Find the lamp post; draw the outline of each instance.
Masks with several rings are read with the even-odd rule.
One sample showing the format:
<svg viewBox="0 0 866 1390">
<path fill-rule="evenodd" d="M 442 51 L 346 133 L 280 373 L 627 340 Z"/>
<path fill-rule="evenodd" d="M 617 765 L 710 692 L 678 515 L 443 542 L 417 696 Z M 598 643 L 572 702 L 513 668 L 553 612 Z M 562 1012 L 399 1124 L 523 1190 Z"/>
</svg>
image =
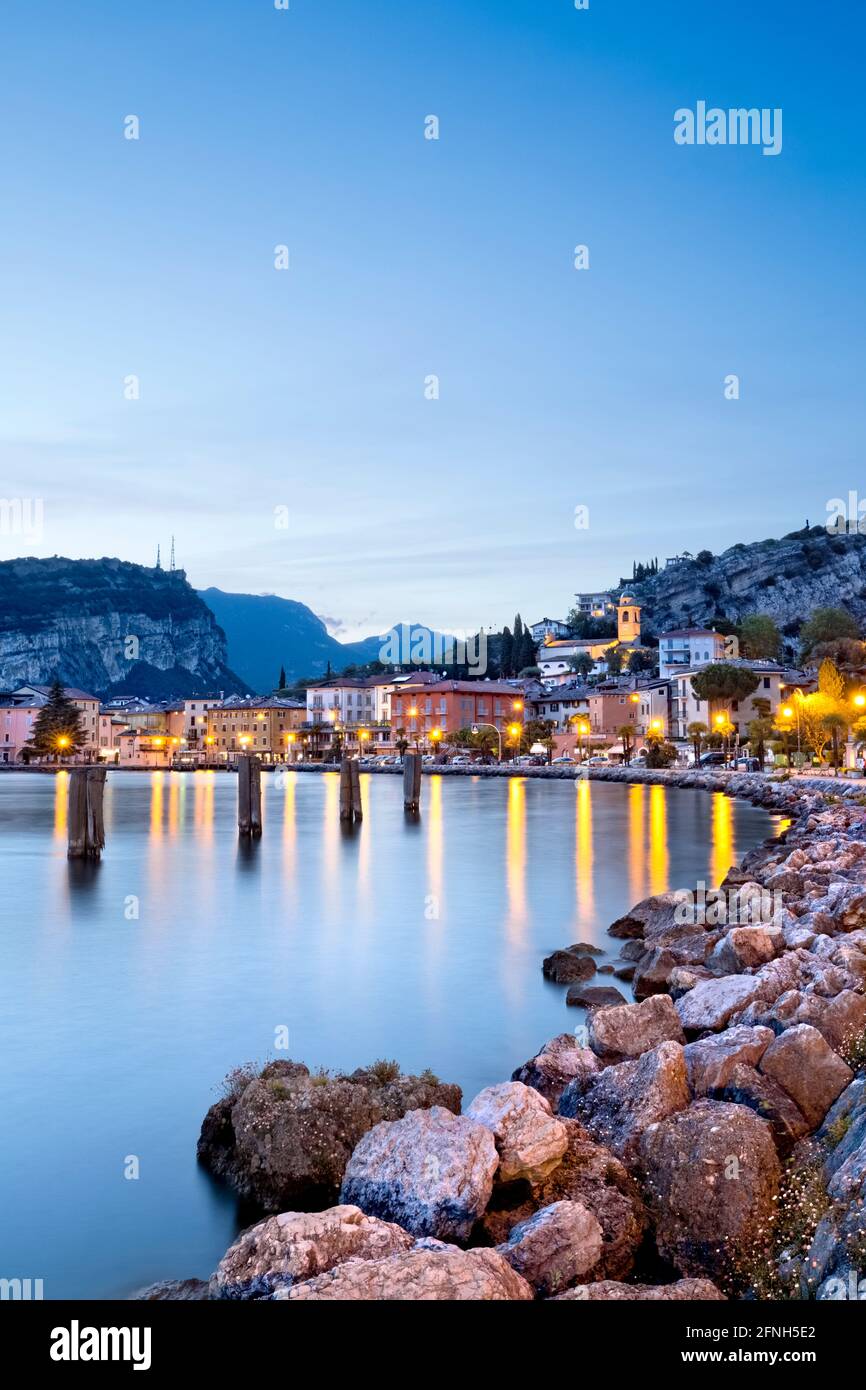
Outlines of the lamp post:
<svg viewBox="0 0 866 1390">
<path fill-rule="evenodd" d="M 514 747 L 514 757 L 515 759 L 520 746 L 520 739 L 522 731 L 522 726 L 517 723 L 513 723 L 508 726 L 508 732 Z"/>
<path fill-rule="evenodd" d="M 498 757 L 500 764 L 502 761 L 502 737 L 501 732 L 496 725 L 488 723 L 474 723 L 471 727 L 472 733 L 477 733 L 480 728 L 490 728 L 496 733 L 498 740 Z"/>
</svg>

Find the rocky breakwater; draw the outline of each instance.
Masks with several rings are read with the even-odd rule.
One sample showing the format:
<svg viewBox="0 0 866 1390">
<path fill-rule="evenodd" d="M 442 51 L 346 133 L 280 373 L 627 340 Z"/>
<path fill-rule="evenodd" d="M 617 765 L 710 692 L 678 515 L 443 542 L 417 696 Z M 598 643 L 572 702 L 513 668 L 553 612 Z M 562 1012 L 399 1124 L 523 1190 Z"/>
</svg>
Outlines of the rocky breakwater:
<svg viewBox="0 0 866 1390">
<path fill-rule="evenodd" d="M 236 1075 L 205 1118 L 199 1148 L 201 1160 L 261 1206 L 263 1218 L 237 1238 L 210 1279 L 157 1285 L 140 1297 L 274 1300 L 581 1300 L 857 1297 L 866 1257 L 866 812 L 852 800 L 832 800 L 822 788 L 739 778 L 744 791 L 792 815 L 786 831 L 749 854 L 724 883 L 725 917 L 690 916 L 686 890 L 647 899 L 610 927 L 635 969 L 636 1002 L 594 1003 L 576 1031 L 551 1039 L 506 1082 L 486 1088 L 463 1111 L 460 1091 L 429 1074 L 408 1078 L 389 1062 L 336 1078 L 288 1061 Z M 563 981 L 586 974 L 576 950 L 555 968 Z M 745 921 L 741 910 L 770 898 L 771 918 Z"/>
</svg>

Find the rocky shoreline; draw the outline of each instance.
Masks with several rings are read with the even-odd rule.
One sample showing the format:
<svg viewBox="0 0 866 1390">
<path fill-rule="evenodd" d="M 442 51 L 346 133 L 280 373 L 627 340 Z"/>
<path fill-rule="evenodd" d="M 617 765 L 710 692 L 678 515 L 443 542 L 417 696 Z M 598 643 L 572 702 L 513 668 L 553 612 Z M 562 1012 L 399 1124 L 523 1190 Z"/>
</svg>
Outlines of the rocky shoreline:
<svg viewBox="0 0 866 1390">
<path fill-rule="evenodd" d="M 593 770 L 594 779 L 655 782 L 739 795 L 791 818 L 779 837 L 766 841 L 731 870 L 710 906 L 684 888 L 639 902 L 608 930 L 622 945 L 623 979 L 633 972 L 634 1003 L 599 1001 L 576 1030 L 551 1039 L 506 1082 L 486 1088 L 464 1108 L 460 1090 L 429 1074 L 409 1078 L 384 1061 L 348 1076 L 312 1075 L 303 1064 L 277 1060 L 258 1072 L 237 1072 L 203 1121 L 199 1160 L 259 1206 L 263 1219 L 239 1235 L 210 1279 L 157 1284 L 138 1296 L 145 1299 L 430 1300 L 838 1299 L 866 1296 L 866 1127 L 866 800 L 855 784 L 826 779 L 617 768 Z M 546 974 L 567 983 L 570 966 L 587 958 L 588 948 L 579 942 L 545 961 Z M 577 980 L 593 972 L 575 964 Z"/>
</svg>

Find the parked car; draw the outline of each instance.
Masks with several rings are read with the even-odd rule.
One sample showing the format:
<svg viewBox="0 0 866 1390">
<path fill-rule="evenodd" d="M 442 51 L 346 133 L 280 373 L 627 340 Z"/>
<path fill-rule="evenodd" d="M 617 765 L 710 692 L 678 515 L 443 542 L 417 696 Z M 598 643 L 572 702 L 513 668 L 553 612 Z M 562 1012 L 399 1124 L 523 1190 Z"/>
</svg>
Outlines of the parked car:
<svg viewBox="0 0 866 1390">
<path fill-rule="evenodd" d="M 735 759 L 733 763 L 735 770 L 749 771 L 750 772 L 760 771 L 760 763 L 757 757 L 753 756 L 740 756 Z"/>
<path fill-rule="evenodd" d="M 591 766 L 610 765 L 610 760 L 606 755 L 597 754 L 589 757 L 586 761 L 587 765 Z"/>
<path fill-rule="evenodd" d="M 472 762 L 471 758 L 465 755 L 456 755 L 451 760 L 451 765 L 455 766 L 460 765 L 468 765 Z"/>
<path fill-rule="evenodd" d="M 570 755 L 560 755 L 552 760 L 552 765 L 565 764 L 574 765 L 575 761 Z"/>
<path fill-rule="evenodd" d="M 726 760 L 724 752 L 714 750 L 705 753 L 700 757 L 698 765 L 701 767 L 712 767 L 723 766 Z"/>
</svg>

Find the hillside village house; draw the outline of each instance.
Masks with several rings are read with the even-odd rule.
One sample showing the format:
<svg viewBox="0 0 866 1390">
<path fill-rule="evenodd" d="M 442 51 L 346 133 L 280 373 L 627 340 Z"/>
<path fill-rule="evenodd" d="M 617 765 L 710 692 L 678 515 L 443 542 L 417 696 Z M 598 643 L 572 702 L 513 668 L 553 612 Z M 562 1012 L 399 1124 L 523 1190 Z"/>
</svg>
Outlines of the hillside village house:
<svg viewBox="0 0 866 1390">
<path fill-rule="evenodd" d="M 575 607 L 580 616 L 599 618 L 612 616 L 616 610 L 616 604 L 609 592 L 588 592 L 575 594 Z"/>
<path fill-rule="evenodd" d="M 631 596 L 623 595 L 617 605 L 617 636 L 597 639 L 579 639 L 547 640 L 539 650 L 537 660 L 541 680 L 548 685 L 561 685 L 573 680 L 572 660 L 580 655 L 586 654 L 595 662 L 594 670 L 600 673 L 606 670 L 605 655 L 608 650 L 617 645 L 627 648 L 639 647 L 641 632 L 641 607 Z"/>
<path fill-rule="evenodd" d="M 537 644 L 543 643 L 549 639 L 553 640 L 569 637 L 570 629 L 567 623 L 561 620 L 544 618 L 528 627 L 533 640 Z"/>
<path fill-rule="evenodd" d="M 725 637 L 713 629 L 693 627 L 665 631 L 659 637 L 659 676 L 668 680 L 685 671 L 693 671 L 704 665 L 725 659 Z"/>
</svg>

